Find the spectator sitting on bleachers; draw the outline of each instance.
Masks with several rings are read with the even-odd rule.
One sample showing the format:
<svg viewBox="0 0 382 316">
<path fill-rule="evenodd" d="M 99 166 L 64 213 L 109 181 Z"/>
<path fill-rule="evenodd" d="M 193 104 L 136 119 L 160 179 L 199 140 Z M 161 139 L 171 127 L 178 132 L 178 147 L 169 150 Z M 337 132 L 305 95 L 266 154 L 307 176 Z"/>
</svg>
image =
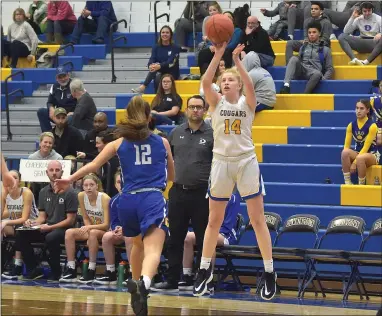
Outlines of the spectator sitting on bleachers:
<svg viewBox="0 0 382 316">
<path fill-rule="evenodd" d="M 247 26 L 240 39 L 240 43 L 246 45 L 241 55 L 242 60 L 250 51 L 256 52 L 259 57 L 261 62 L 261 67 L 266 68 L 271 66 L 274 64 L 275 56 L 274 52 L 272 48 L 268 34 L 261 26 L 260 22 L 256 16 L 250 16 L 247 20 Z"/>
<path fill-rule="evenodd" d="M 80 79 L 73 79 L 70 84 L 70 90 L 73 98 L 77 100 L 77 104 L 74 110 L 72 118 L 71 125 L 80 130 L 80 131 L 84 137 L 88 131 L 90 131 L 93 127 L 93 121 L 94 117 L 97 112 L 97 109 L 93 99 L 85 89 L 83 83 Z"/>
<path fill-rule="evenodd" d="M 47 107 L 41 108 L 37 111 L 37 114 L 42 132 L 51 131 L 52 127 L 50 122 L 55 122 L 54 111 L 56 107 L 60 107 L 64 108 L 67 112 L 69 124 L 70 122 L 75 108 L 77 103 L 76 99 L 73 98 L 70 91 L 70 86 L 71 80 L 68 72 L 63 66 L 59 66 L 56 71 L 56 77 L 57 83 L 54 83 L 51 87 L 47 103 Z"/>
<path fill-rule="evenodd" d="M 288 28 L 288 38 L 289 40 L 293 40 L 294 36 L 294 32 L 296 28 L 299 29 L 303 28 L 304 18 L 304 13 L 307 7 L 311 6 L 310 5 L 310 1 L 296 1 L 289 6 L 287 14 Z"/>
<path fill-rule="evenodd" d="M 308 41 L 300 49 L 299 56 L 292 56 L 287 65 L 284 81 L 284 85 L 279 92 L 282 94 L 290 94 L 290 84 L 292 79 L 303 79 L 308 80 L 304 92 L 306 94 L 310 94 L 321 80 L 329 80 L 333 75 L 334 71 L 331 53 L 331 49 L 323 44 L 320 40 L 321 25 L 317 20 L 308 24 Z"/>
<path fill-rule="evenodd" d="M 332 33 L 332 25 L 330 21 L 323 13 L 324 7 L 322 3 L 317 1 L 313 2 L 312 0 L 311 9 L 311 14 L 310 18 L 305 19 L 304 24 L 304 41 L 291 40 L 287 42 L 285 54 L 286 62 L 286 66 L 293 55 L 293 52 L 299 52 L 304 43 L 308 42 L 308 27 L 311 23 L 315 21 L 320 23 L 321 27 L 320 33 L 319 35 L 321 40 L 325 46 L 330 47 L 330 37 Z"/>
<path fill-rule="evenodd" d="M 114 183 L 115 187 L 119 193 L 113 197 L 110 201 L 110 230 L 103 235 L 102 240 L 102 248 L 104 255 L 106 264 L 105 269 L 105 275 L 98 277 L 94 280 L 93 284 L 109 285 L 113 285 L 117 283 L 117 274 L 115 268 L 115 246 L 120 245 L 124 242 L 125 243 L 126 253 L 128 260 L 130 260 L 131 251 L 132 247 L 132 237 L 123 237 L 122 227 L 120 222 L 118 218 L 118 205 L 121 189 L 121 172 L 117 171 L 114 177 Z"/>
<path fill-rule="evenodd" d="M 361 6 L 361 16 L 356 8 L 344 29 L 344 33 L 339 36 L 339 42 L 344 52 L 349 56 L 350 60 L 349 65 L 366 65 L 370 63 L 382 53 L 382 18 L 374 12 L 374 6 L 368 2 L 364 2 Z M 357 58 L 352 50 L 362 53 L 371 53 L 367 59 L 362 61 Z M 359 30 L 360 34 L 360 38 L 352 35 L 355 30 Z"/>
<path fill-rule="evenodd" d="M 206 34 L 205 25 L 207 21 L 209 18 L 210 17 L 216 14 L 222 14 L 223 11 L 222 10 L 220 6 L 217 2 L 214 2 L 210 4 L 208 9 L 209 13 L 209 16 L 205 17 L 203 21 L 202 30 L 202 42 L 200 42 L 197 46 L 195 54 L 195 58 L 197 62 L 198 60 L 198 56 L 200 51 L 205 48 L 207 47 L 208 38 Z"/>
<path fill-rule="evenodd" d="M 10 68 L 17 68 L 17 62 L 20 57 L 27 57 L 28 62 L 32 62 L 36 53 L 37 48 L 38 44 L 38 38 L 35 32 L 31 26 L 26 20 L 25 11 L 21 8 L 17 8 L 13 13 L 13 23 L 8 27 L 7 40 L 4 44 L 4 55 L 11 59 L 10 62 Z"/>
<path fill-rule="evenodd" d="M 272 40 L 280 40 L 280 36 L 284 29 L 287 29 L 288 25 L 288 21 L 287 19 L 289 6 L 294 2 L 287 0 L 283 0 L 285 1 L 280 2 L 274 10 L 268 10 L 264 8 L 260 9 L 261 12 L 264 16 L 269 17 L 274 17 L 278 15 L 279 15 L 279 20 L 274 23 L 272 23 L 268 30 L 268 34 Z"/>
<path fill-rule="evenodd" d="M 237 222 L 237 215 L 239 214 L 241 197 L 237 191 L 236 193 L 232 195 L 226 207 L 225 212 L 224 220 L 219 232 L 217 243 L 217 247 L 228 245 L 234 245 L 238 243 L 237 236 L 236 226 Z M 194 282 L 192 273 L 193 275 L 194 248 L 196 244 L 195 232 L 188 232 L 186 238 L 184 242 L 183 263 L 183 279 L 179 283 L 179 290 L 192 290 Z M 214 266 L 214 262 L 212 260 L 212 266 Z"/>
<path fill-rule="evenodd" d="M 48 262 L 51 268 L 51 281 L 58 281 L 61 274 L 60 257 L 61 250 L 60 245 L 64 243 L 66 229 L 73 227 L 76 217 L 78 209 L 78 199 L 76 194 L 72 188 L 68 188 L 65 192 L 59 193 L 55 193 L 55 185 L 54 181 L 61 178 L 63 173 L 62 164 L 58 161 L 52 161 L 48 164 L 46 173 L 50 181 L 48 185 L 41 190 L 38 203 L 39 215 L 35 221 L 28 220 L 23 224 L 30 229 L 22 230 L 18 230 L 16 234 L 16 249 L 20 249 L 28 272 L 28 274 L 25 279 L 33 280 L 38 279 L 43 277 L 42 269 L 38 267 L 38 263 L 35 257 L 34 251 L 32 243 L 40 242 L 44 242 L 49 254 Z"/>
<path fill-rule="evenodd" d="M 81 36 L 83 32 L 91 33 L 95 32 L 96 34 L 92 42 L 96 44 L 104 44 L 109 32 L 110 25 L 115 22 L 117 22 L 117 18 L 111 1 L 86 1 L 85 8 L 83 9 L 72 34 L 71 42 L 74 44 L 79 44 Z M 113 30 L 114 32 L 118 29 L 116 25 Z"/>
<path fill-rule="evenodd" d="M 119 160 L 118 156 L 114 156 L 113 158 L 108 161 L 108 163 L 104 164 L 97 173 L 101 180 L 104 190 L 109 196 L 113 196 L 119 193 L 113 184 L 113 179 L 114 175 L 117 171 L 120 166 Z M 99 154 L 103 150 L 107 144 L 115 140 L 115 133 L 109 130 L 107 130 L 99 133 L 96 138 L 96 147 Z M 109 182 L 110 187 L 106 186 Z"/>
<path fill-rule="evenodd" d="M 177 92 L 174 78 L 170 74 L 166 74 L 162 76 L 159 88 L 158 87 L 157 93 L 151 104 L 151 114 L 155 119 L 157 125 L 170 125 L 179 123 L 179 113 L 182 107 L 182 99 Z"/>
<path fill-rule="evenodd" d="M 160 79 L 162 75 L 167 74 L 171 74 L 176 81 L 178 79 L 180 74 L 179 63 L 179 59 L 180 47 L 173 43 L 173 30 L 168 26 L 166 25 L 161 28 L 160 32 L 160 36 L 158 42 L 152 49 L 151 57 L 148 62 L 148 66 L 149 72 L 144 82 L 138 88 L 132 89 L 132 92 L 137 93 L 143 93 L 148 85 L 154 80 L 154 86 L 155 92 L 158 88 Z"/>
<path fill-rule="evenodd" d="M 55 43 L 60 45 L 64 43 L 64 36 L 72 33 L 77 19 L 69 2 L 67 1 L 49 1 L 48 6 L 46 34 L 46 39 L 48 43 Z"/>
<path fill-rule="evenodd" d="M 101 183 L 97 176 L 93 174 L 89 174 L 83 178 L 83 186 L 84 192 L 80 192 L 78 195 L 80 210 L 84 223 L 83 227 L 68 229 L 65 234 L 65 246 L 67 258 L 67 264 L 66 269 L 59 281 L 66 283 L 78 282 L 83 283 L 91 283 L 95 278 L 95 274 L 97 254 L 99 250 L 99 242 L 108 229 L 110 224 L 109 211 L 109 207 L 110 197 L 101 191 Z M 77 274 L 75 257 L 76 249 L 75 241 L 86 241 L 89 249 L 89 263 L 88 270 L 83 272 L 83 276 L 77 280 Z"/>
<path fill-rule="evenodd" d="M 343 29 L 352 15 L 352 14 L 356 9 L 361 15 L 361 11 L 360 6 L 362 3 L 362 1 L 347 1 L 346 5 L 343 10 L 342 12 L 326 8 L 324 10 L 324 14 L 329 18 L 331 23 L 341 29 Z M 375 9 L 375 13 L 380 14 L 381 14 L 381 5 L 380 1 L 370 1 L 373 5 Z M 334 34 L 332 34 L 331 39 L 335 39 L 336 38 Z"/>
<path fill-rule="evenodd" d="M 103 112 L 99 112 L 94 116 L 93 123 L 93 129 L 87 132 L 85 136 L 83 150 L 77 153 L 76 157 L 82 159 L 89 159 L 89 160 L 93 159 L 98 155 L 98 151 L 96 145 L 96 138 L 100 132 L 104 131 L 108 129 L 108 122 L 107 115 Z"/>
<path fill-rule="evenodd" d="M 55 149 L 57 153 L 64 157 L 69 155 L 76 156 L 78 151 L 82 150 L 84 141 L 81 132 L 76 128 L 68 124 L 67 115 L 67 111 L 63 108 L 55 108 L 54 115 L 56 124 L 52 131 L 55 138 L 54 144 L 53 148 Z"/>
<path fill-rule="evenodd" d="M 272 110 L 276 101 L 276 90 L 275 83 L 270 73 L 266 69 L 262 68 L 260 64 L 260 60 L 258 54 L 253 52 L 249 52 L 243 60 L 243 64 L 252 79 L 255 91 L 256 99 L 257 104 L 255 112 L 259 112 L 263 110 Z"/>
<path fill-rule="evenodd" d="M 63 158 L 62 156 L 53 149 L 55 139 L 54 135 L 50 132 L 45 132 L 40 135 L 39 150 L 29 155 L 28 159 L 37 160 L 62 160 Z"/>
<path fill-rule="evenodd" d="M 197 32 L 201 32 L 203 24 L 204 18 L 208 16 L 209 12 L 209 7 L 210 3 L 207 1 L 187 1 L 187 4 L 182 14 L 184 18 L 180 18 L 175 21 L 175 33 L 176 43 L 181 47 L 181 52 L 187 52 L 189 49 L 186 42 L 186 37 L 187 33 L 192 33 L 194 29 L 196 33 Z M 193 27 L 193 22 L 196 24 Z"/>
<path fill-rule="evenodd" d="M 371 166 L 379 163 L 380 155 L 376 147 L 376 143 L 377 127 L 371 117 L 371 106 L 369 100 L 359 100 L 356 105 L 356 115 L 357 119 L 353 122 L 349 123 L 346 130 L 346 136 L 343 150 L 341 156 L 342 167 L 345 184 L 350 185 L 352 184 L 351 179 L 351 173 L 358 172 L 358 180 L 360 185 L 366 185 L 366 169 Z M 355 142 L 354 150 L 351 148 L 352 138 Z"/>
<path fill-rule="evenodd" d="M 1 210 L 2 214 L 1 229 L 1 234 L 0 238 L 11 236 L 15 236 L 16 228 L 20 227 L 28 220 L 35 220 L 38 215 L 38 211 L 33 194 L 27 187 L 20 187 L 21 174 L 16 170 L 11 170 L 10 172 L 16 181 L 16 187 L 10 190 L 8 194 L 2 196 L 3 201 Z M 14 264 L 10 272 L 6 272 L 2 274 L 2 278 L 9 279 L 18 279 L 22 274 L 22 259 L 20 249 L 15 248 L 15 257 Z M 4 256 L 7 254 L 3 253 L 1 254 Z"/>
<path fill-rule="evenodd" d="M 224 59 L 221 59 L 219 63 L 219 67 L 217 69 L 215 73 L 215 75 L 212 81 L 213 83 L 212 85 L 214 90 L 219 93 L 220 93 L 220 87 L 218 83 L 218 80 L 221 74 L 225 71 L 226 67 L 225 68 L 225 63 Z M 200 79 L 200 88 L 199 92 L 202 97 L 204 98 L 204 91 L 202 86 L 203 76 Z"/>
<path fill-rule="evenodd" d="M 378 128 L 377 139 L 377 146 L 381 146 L 382 144 L 382 79 L 379 83 L 379 93 L 372 97 L 370 99 L 371 106 L 374 113 L 376 124 Z"/>
<path fill-rule="evenodd" d="M 226 11 L 228 12 L 224 12 L 224 15 L 231 19 L 235 27 L 234 32 L 228 44 L 225 52 L 223 56 L 224 61 L 227 68 L 232 67 L 232 53 L 239 43 L 243 32 L 237 25 L 232 12 Z M 200 74 L 203 75 L 207 69 L 214 55 L 215 50 L 215 46 L 208 40 L 207 47 L 203 49 L 199 52 L 198 65 L 200 70 Z"/>
<path fill-rule="evenodd" d="M 34 0 L 32 4 L 29 6 L 28 13 L 26 13 L 27 21 L 32 27 L 34 30 L 36 34 L 41 34 L 45 32 L 47 24 L 46 25 L 47 18 L 46 20 L 47 14 L 47 4 L 43 1 L 38 1 Z"/>
</svg>

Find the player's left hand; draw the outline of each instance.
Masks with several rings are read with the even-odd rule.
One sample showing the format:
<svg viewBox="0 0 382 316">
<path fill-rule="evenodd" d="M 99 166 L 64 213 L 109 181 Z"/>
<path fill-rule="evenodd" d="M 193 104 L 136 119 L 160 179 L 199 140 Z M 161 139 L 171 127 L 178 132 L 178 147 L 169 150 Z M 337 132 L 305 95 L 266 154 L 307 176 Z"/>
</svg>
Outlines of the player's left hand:
<svg viewBox="0 0 382 316">
<path fill-rule="evenodd" d="M 240 56 L 242 51 L 244 50 L 245 46 L 244 44 L 238 44 L 236 48 L 234 50 L 232 54 L 234 60 L 238 60 Z"/>
</svg>

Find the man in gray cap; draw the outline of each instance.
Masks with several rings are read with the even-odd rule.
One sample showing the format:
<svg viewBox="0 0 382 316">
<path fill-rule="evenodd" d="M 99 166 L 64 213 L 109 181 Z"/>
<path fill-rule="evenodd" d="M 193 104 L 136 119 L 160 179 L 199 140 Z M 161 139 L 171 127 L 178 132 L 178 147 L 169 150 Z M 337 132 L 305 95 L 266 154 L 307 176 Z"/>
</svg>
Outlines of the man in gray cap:
<svg viewBox="0 0 382 316">
<path fill-rule="evenodd" d="M 72 115 L 76 106 L 77 102 L 71 94 L 70 90 L 70 86 L 71 80 L 68 72 L 65 67 L 59 66 L 56 71 L 56 78 L 57 82 L 52 85 L 48 99 L 47 103 L 47 107 L 41 108 L 37 111 L 37 115 L 39 120 L 42 132 L 50 131 L 52 128 L 50 121 L 55 123 L 54 116 L 54 109 L 58 107 L 64 108 L 67 112 L 69 117 Z"/>
</svg>

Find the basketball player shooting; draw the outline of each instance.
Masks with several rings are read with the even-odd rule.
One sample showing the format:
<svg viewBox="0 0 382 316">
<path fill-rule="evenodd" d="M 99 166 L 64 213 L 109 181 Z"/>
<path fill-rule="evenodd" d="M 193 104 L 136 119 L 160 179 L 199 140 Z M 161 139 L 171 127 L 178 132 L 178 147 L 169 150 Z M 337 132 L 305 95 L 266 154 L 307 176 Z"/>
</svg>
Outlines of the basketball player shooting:
<svg viewBox="0 0 382 316">
<path fill-rule="evenodd" d="M 276 280 L 277 276 L 273 269 L 272 248 L 270 234 L 265 219 L 264 212 L 263 197 L 265 193 L 252 138 L 252 123 L 254 119 L 256 106 L 256 99 L 253 84 L 239 57 L 245 46 L 239 44 L 233 52 L 233 58 L 236 68 L 226 69 L 220 77 L 221 96 L 212 87 L 213 77 L 227 46 L 227 42 L 216 45 L 214 56 L 204 76 L 202 84 L 211 115 L 214 138 L 213 159 L 210 177 L 209 200 L 209 222 L 205 234 L 200 268 L 194 286 L 193 292 L 194 296 L 200 296 L 207 292 L 208 285 L 213 279 L 211 260 L 216 247 L 219 230 L 223 221 L 227 203 L 236 185 L 241 196 L 246 201 L 249 218 L 256 234 L 257 240 L 263 259 L 265 270 L 265 281 L 261 291 L 261 297 L 266 300 L 271 300 L 276 292 Z"/>
</svg>

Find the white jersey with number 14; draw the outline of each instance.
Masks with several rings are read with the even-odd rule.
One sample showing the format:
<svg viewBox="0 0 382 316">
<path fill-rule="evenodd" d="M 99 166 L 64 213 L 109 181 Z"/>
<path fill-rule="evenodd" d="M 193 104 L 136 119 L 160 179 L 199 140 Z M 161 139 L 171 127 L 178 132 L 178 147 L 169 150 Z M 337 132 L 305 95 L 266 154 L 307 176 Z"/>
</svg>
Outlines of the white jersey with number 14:
<svg viewBox="0 0 382 316">
<path fill-rule="evenodd" d="M 256 113 L 247 105 L 245 96 L 243 94 L 240 98 L 237 104 L 230 104 L 223 95 L 211 116 L 214 139 L 214 144 L 213 153 L 216 154 L 227 157 L 236 157 L 253 152 L 254 154 L 254 146 L 252 138 L 252 124 Z"/>
</svg>

